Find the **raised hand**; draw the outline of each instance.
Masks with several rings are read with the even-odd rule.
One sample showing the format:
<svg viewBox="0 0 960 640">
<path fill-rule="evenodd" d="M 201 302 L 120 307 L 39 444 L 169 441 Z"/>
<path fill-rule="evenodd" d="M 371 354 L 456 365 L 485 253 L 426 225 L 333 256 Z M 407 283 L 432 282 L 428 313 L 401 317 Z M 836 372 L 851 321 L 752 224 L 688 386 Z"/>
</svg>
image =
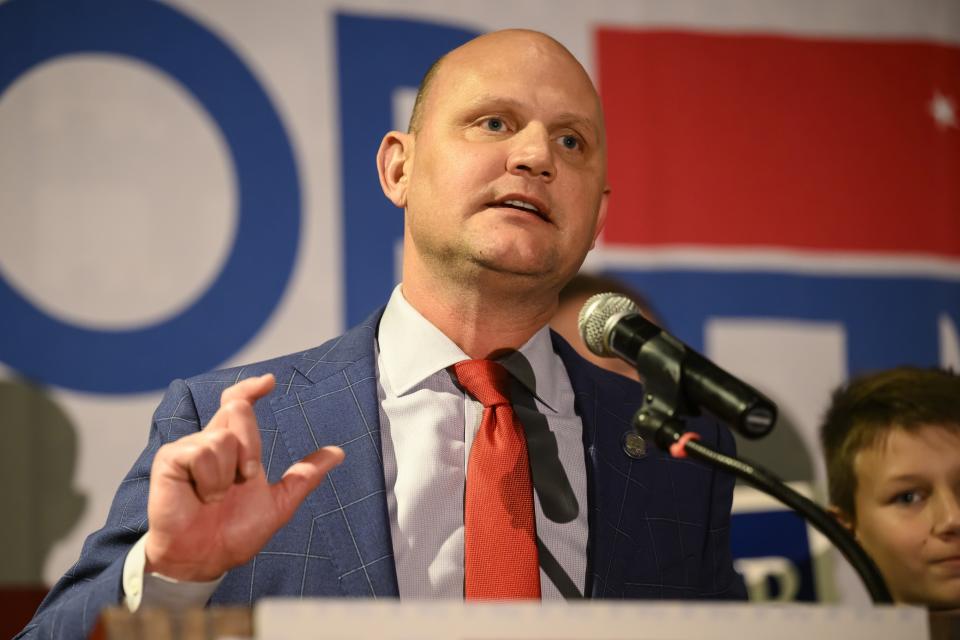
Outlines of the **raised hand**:
<svg viewBox="0 0 960 640">
<path fill-rule="evenodd" d="M 274 377 L 268 374 L 239 382 L 222 392 L 220 408 L 203 431 L 165 445 L 158 450 L 152 467 L 148 503 L 149 533 L 146 543 L 146 569 L 178 580 L 203 581 L 215 579 L 228 570 L 249 561 L 279 528 L 287 522 L 304 499 L 345 456 L 339 447 L 323 447 L 291 466 L 277 484 L 268 484 L 261 462 L 261 442 L 253 407 L 254 403 L 274 389 Z"/>
</svg>

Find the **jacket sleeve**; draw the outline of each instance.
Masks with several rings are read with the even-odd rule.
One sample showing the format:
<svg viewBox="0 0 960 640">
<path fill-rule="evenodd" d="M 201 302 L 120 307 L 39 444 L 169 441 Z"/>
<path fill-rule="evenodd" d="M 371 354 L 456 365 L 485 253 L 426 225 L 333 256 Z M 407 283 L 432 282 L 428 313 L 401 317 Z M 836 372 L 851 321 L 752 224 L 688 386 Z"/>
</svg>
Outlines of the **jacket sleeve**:
<svg viewBox="0 0 960 640">
<path fill-rule="evenodd" d="M 128 551 L 147 530 L 147 501 L 150 472 L 154 456 L 162 445 L 200 430 L 200 421 L 191 393 L 184 381 L 176 380 L 170 386 L 154 414 L 146 447 L 121 483 L 115 495 L 104 526 L 85 540 L 79 559 L 54 586 L 43 601 L 32 619 L 16 638 L 35 638 L 82 639 L 87 637 L 103 609 L 120 604 L 123 598 L 122 583 L 123 565 Z"/>
</svg>

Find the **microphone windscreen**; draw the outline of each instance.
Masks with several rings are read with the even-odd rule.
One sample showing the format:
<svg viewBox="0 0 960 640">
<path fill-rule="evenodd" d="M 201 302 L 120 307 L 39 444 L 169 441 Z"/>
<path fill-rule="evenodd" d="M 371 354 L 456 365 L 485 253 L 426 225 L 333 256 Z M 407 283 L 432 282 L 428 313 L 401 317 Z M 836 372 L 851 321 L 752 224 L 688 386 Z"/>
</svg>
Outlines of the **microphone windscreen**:
<svg viewBox="0 0 960 640">
<path fill-rule="evenodd" d="M 617 293 L 608 292 L 593 295 L 584 304 L 578 316 L 578 326 L 581 337 L 590 351 L 598 356 L 611 356 L 615 355 L 609 350 L 605 336 L 608 322 L 613 316 L 620 316 L 626 313 L 640 314 L 640 308 L 629 298 Z"/>
</svg>

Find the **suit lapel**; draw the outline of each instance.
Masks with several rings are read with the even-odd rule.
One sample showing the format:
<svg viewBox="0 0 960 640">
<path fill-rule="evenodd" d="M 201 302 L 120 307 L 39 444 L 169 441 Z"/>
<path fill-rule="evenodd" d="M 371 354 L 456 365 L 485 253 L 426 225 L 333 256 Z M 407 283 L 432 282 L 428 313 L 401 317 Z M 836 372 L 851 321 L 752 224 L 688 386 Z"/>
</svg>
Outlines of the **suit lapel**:
<svg viewBox="0 0 960 640">
<path fill-rule="evenodd" d="M 346 459 L 305 502 L 339 575 L 344 596 L 396 597 L 398 593 L 383 475 L 374 348 L 374 342 L 381 311 L 331 344 L 307 352 L 295 366 L 285 390 L 272 398 L 271 404 L 279 433 L 294 461 L 327 444 L 339 444 L 347 453 Z M 631 419 L 640 402 L 640 388 L 634 382 L 603 371 L 586 362 L 564 341 L 553 333 L 554 348 L 563 361 L 576 397 L 576 408 L 582 420 L 588 487 L 589 529 L 586 595 L 596 598 L 623 590 L 617 567 L 622 566 L 628 547 L 618 536 L 630 535 L 644 516 L 643 503 L 626 503 L 630 479 L 639 477 L 656 453 L 634 461 L 622 451 L 622 435 L 632 430 Z M 305 595 L 317 595 L 308 589 Z"/>
<path fill-rule="evenodd" d="M 634 490 L 642 478 L 650 473 L 650 465 L 658 455 L 651 442 L 646 456 L 636 460 L 627 456 L 623 449 L 623 436 L 633 432 L 632 418 L 642 401 L 642 388 L 635 382 L 598 368 L 581 358 L 569 344 L 554 334 L 554 347 L 564 363 L 576 397 L 575 406 L 583 424 L 583 437 L 587 472 L 589 507 L 589 526 L 586 594 L 590 597 L 606 597 L 622 592 L 622 570 L 628 561 L 628 554 L 636 541 L 645 534 L 637 528 L 644 522 L 645 507 L 641 492 Z"/>
<path fill-rule="evenodd" d="M 320 446 L 338 444 L 347 453 L 344 462 L 330 473 L 324 483 L 307 497 L 305 505 L 336 569 L 344 595 L 381 597 L 398 595 L 384 485 L 374 349 L 378 312 L 363 324 L 353 329 L 334 342 L 304 353 L 303 358 L 294 365 L 295 372 L 286 393 L 277 395 L 271 402 L 279 433 L 293 460 L 298 460 Z"/>
</svg>

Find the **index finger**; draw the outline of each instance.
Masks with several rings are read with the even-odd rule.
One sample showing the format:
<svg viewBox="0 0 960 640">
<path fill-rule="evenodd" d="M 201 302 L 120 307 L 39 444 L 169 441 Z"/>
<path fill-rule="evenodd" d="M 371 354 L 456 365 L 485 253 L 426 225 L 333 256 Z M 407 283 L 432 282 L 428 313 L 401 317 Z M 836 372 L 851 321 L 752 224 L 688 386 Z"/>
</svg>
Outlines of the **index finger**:
<svg viewBox="0 0 960 640">
<path fill-rule="evenodd" d="M 219 417 L 218 423 L 215 427 L 212 420 L 210 425 L 217 429 L 223 429 L 231 433 L 240 447 L 236 457 L 236 473 L 238 480 L 250 479 L 257 475 L 261 468 L 261 440 L 258 423 L 252 404 L 244 400 L 231 400 L 222 405 L 215 418 Z"/>
<path fill-rule="evenodd" d="M 221 395 L 220 405 L 223 406 L 233 400 L 243 400 L 252 404 L 264 396 L 270 393 L 275 387 L 275 379 L 273 374 L 269 373 L 263 375 L 244 379 L 234 384 L 223 391 Z"/>
<path fill-rule="evenodd" d="M 255 414 L 253 410 L 253 403 L 273 390 L 276 381 L 272 374 L 266 374 L 262 376 L 253 377 L 242 380 L 228 388 L 221 394 L 221 407 L 208 426 L 215 429 L 224 428 L 232 432 L 239 442 L 240 446 L 237 458 L 237 478 L 242 479 L 251 479 L 261 470 L 261 440 Z"/>
</svg>

